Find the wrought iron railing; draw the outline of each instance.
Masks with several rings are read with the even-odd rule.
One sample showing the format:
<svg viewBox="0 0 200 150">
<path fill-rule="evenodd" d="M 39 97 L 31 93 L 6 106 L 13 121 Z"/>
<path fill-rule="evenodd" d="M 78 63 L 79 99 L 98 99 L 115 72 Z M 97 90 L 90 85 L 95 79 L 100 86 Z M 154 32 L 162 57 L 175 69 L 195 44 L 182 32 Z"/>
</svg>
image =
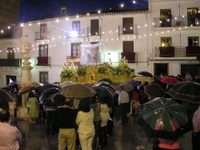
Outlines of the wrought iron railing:
<svg viewBox="0 0 200 150">
<path fill-rule="evenodd" d="M 20 67 L 22 63 L 22 59 L 0 59 L 0 66 L 5 66 L 16 67 Z"/>
</svg>

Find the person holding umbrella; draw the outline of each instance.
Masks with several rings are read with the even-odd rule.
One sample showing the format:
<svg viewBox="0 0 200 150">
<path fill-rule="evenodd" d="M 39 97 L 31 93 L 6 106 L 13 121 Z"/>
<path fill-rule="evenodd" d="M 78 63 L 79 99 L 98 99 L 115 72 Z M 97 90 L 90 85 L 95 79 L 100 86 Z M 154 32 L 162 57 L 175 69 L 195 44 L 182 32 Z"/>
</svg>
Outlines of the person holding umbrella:
<svg viewBox="0 0 200 150">
<path fill-rule="evenodd" d="M 199 150 L 200 148 L 200 104 L 198 108 L 195 112 L 193 118 L 193 126 L 194 128 L 192 134 L 192 144 L 193 150 Z"/>
</svg>

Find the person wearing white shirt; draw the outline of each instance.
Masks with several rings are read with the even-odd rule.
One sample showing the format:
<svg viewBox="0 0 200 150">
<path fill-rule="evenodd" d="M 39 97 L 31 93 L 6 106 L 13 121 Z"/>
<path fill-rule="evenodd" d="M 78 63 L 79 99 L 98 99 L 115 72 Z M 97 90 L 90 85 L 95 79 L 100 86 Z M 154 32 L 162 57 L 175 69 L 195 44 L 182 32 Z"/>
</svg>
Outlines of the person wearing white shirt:
<svg viewBox="0 0 200 150">
<path fill-rule="evenodd" d="M 94 137 L 95 133 L 94 122 L 94 113 L 93 109 L 89 107 L 89 100 L 87 99 L 81 99 L 79 105 L 79 111 L 76 118 L 76 123 L 78 126 L 78 131 L 79 139 L 81 146 L 82 150 L 92 150 L 92 144 Z"/>
<path fill-rule="evenodd" d="M 2 110 L 0 113 L 0 150 L 18 150 L 19 148 L 19 143 L 22 139 L 22 137 L 21 133 L 18 129 L 18 128 L 9 124 L 10 116 L 10 114 L 8 110 Z"/>
<path fill-rule="evenodd" d="M 124 92 L 124 87 L 122 84 L 119 88 L 120 94 L 119 92 L 118 101 L 118 105 L 122 106 L 121 107 L 122 122 L 123 125 L 125 123 L 126 124 L 128 123 L 127 114 L 126 114 L 129 107 L 129 96 L 127 92 L 125 90 Z"/>
</svg>

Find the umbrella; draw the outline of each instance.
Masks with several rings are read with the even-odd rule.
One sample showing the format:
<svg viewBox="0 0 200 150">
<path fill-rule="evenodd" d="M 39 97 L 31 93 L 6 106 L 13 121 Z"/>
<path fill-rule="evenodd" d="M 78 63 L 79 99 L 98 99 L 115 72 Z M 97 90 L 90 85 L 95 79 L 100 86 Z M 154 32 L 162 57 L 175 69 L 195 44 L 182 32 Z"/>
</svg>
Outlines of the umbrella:
<svg viewBox="0 0 200 150">
<path fill-rule="evenodd" d="M 152 77 L 154 76 L 150 73 L 146 71 L 142 71 L 137 73 L 140 75 L 142 75 L 148 77 Z"/>
<path fill-rule="evenodd" d="M 9 102 L 16 102 L 17 101 L 17 97 L 10 92 L 7 91 L 3 89 L 0 89 L 0 96 L 1 94 L 0 99 L 0 108 L 5 109 L 9 109 L 8 101 Z"/>
<path fill-rule="evenodd" d="M 133 80 L 141 82 L 146 82 L 150 83 L 153 82 L 153 79 L 149 78 L 150 77 L 141 76 L 137 76 L 133 78 Z"/>
<path fill-rule="evenodd" d="M 92 87 L 93 85 L 89 83 L 84 83 L 82 84 L 88 86 Z"/>
<path fill-rule="evenodd" d="M 161 138 L 170 139 L 175 141 L 176 140 L 181 136 L 192 129 L 192 122 L 191 118 L 192 118 L 189 114 L 188 109 L 174 100 L 170 98 L 157 97 L 151 101 L 148 102 L 140 106 L 143 107 L 143 110 L 138 121 L 137 122 L 148 134 L 151 138 Z"/>
<path fill-rule="evenodd" d="M 33 85 L 35 87 L 41 87 L 41 84 L 36 82 L 33 82 L 29 85 Z"/>
<path fill-rule="evenodd" d="M 74 98 L 80 98 L 93 97 L 96 93 L 96 91 L 91 87 L 81 84 L 72 84 L 74 85 L 69 85 L 63 88 L 62 89 L 60 93 L 65 96 L 67 97 Z"/>
<path fill-rule="evenodd" d="M 110 88 L 108 89 L 114 92 L 116 91 L 117 87 L 111 84 L 101 84 L 99 85 L 93 85 L 93 87 L 100 86 L 104 86 L 108 88 Z"/>
<path fill-rule="evenodd" d="M 10 83 L 6 86 L 12 86 L 13 85 L 21 83 L 18 81 L 14 81 Z"/>
<path fill-rule="evenodd" d="M 49 89 L 44 92 L 43 93 L 40 98 L 40 101 L 43 105 L 48 106 L 57 106 L 63 103 L 66 97 L 62 95 L 59 93 L 61 91 L 58 89 Z"/>
<path fill-rule="evenodd" d="M 145 86 L 145 92 L 148 96 L 149 97 L 151 98 L 162 97 L 165 95 L 165 91 L 164 90 L 159 84 L 155 83 L 149 83 L 149 84 Z"/>
<path fill-rule="evenodd" d="M 189 81 L 183 81 L 185 82 L 181 82 L 171 87 L 166 93 L 167 94 L 174 98 L 175 99 L 181 100 L 193 103 L 200 103 L 200 84 L 195 82 Z"/>
<path fill-rule="evenodd" d="M 96 96 L 101 97 L 111 97 L 111 98 L 116 94 L 110 90 L 109 89 L 108 87 L 104 86 L 97 86 L 92 88 L 97 92 L 96 95 Z"/>
<path fill-rule="evenodd" d="M 37 87 L 36 90 L 37 91 L 41 94 L 46 90 L 52 88 L 58 88 L 59 90 L 60 87 L 56 85 L 52 84 L 46 84 L 40 87 Z"/>
<path fill-rule="evenodd" d="M 133 90 L 133 86 L 129 84 L 125 83 L 123 83 L 121 84 L 120 83 L 117 87 L 117 89 L 119 89 L 121 85 L 123 86 L 124 86 L 124 90 L 127 92 L 129 92 Z"/>
<path fill-rule="evenodd" d="M 141 86 L 141 83 L 137 81 L 131 80 L 133 81 L 129 81 L 125 83 L 132 85 L 133 86 Z"/>
<path fill-rule="evenodd" d="M 75 84 L 77 84 L 72 82 L 72 81 L 66 81 L 60 84 L 61 89 L 62 88 L 66 87 L 66 86 Z"/>
<path fill-rule="evenodd" d="M 109 84 L 113 84 L 113 81 L 109 80 L 111 79 L 104 78 L 99 80 L 98 79 L 97 83 L 103 81 L 107 82 Z"/>
<path fill-rule="evenodd" d="M 179 80 L 173 77 L 164 77 L 166 78 L 162 78 L 161 81 L 168 84 L 173 85 L 174 85 L 180 82 Z"/>
<path fill-rule="evenodd" d="M 32 85 L 25 85 L 23 86 L 19 89 L 18 94 L 21 95 L 29 92 L 35 89 L 36 88 Z"/>
</svg>

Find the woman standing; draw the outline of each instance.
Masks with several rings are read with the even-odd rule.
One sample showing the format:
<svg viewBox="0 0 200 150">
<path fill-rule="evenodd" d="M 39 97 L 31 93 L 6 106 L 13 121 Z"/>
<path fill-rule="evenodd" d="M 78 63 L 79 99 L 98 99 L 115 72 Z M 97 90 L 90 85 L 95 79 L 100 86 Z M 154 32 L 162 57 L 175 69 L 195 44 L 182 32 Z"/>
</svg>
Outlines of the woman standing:
<svg viewBox="0 0 200 150">
<path fill-rule="evenodd" d="M 30 92 L 29 94 L 29 98 L 28 102 L 29 110 L 28 114 L 30 118 L 30 123 L 35 124 L 36 123 L 36 119 L 38 116 L 38 101 L 33 92 Z"/>
<path fill-rule="evenodd" d="M 89 103 L 89 99 L 81 99 L 79 105 L 79 111 L 77 115 L 76 122 L 76 123 L 78 126 L 78 131 L 79 139 L 82 149 L 83 150 L 92 150 L 92 144 L 94 137 L 95 133 L 94 124 L 94 112 L 92 108 L 90 108 Z"/>
</svg>

